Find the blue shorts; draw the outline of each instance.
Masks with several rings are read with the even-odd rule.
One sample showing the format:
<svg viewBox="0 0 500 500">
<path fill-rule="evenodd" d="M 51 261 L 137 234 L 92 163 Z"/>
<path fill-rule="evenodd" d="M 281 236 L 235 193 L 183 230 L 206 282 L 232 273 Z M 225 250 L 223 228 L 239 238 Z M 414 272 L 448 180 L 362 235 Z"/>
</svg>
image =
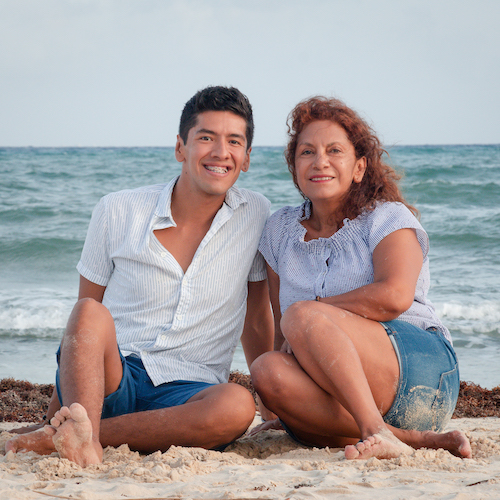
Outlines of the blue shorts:
<svg viewBox="0 0 500 500">
<path fill-rule="evenodd" d="M 123 370 L 122 380 L 117 390 L 105 397 L 101 417 L 103 419 L 136 412 L 166 408 L 184 404 L 193 396 L 203 390 L 216 384 L 201 382 L 186 381 L 182 380 L 161 384 L 155 387 L 149 377 L 140 358 L 132 356 L 123 357 L 120 352 Z M 60 388 L 59 368 L 56 374 L 56 387 L 59 401 L 63 404 Z M 56 357 L 59 364 L 59 350 Z"/>
<path fill-rule="evenodd" d="M 400 369 L 399 384 L 393 404 L 383 418 L 386 423 L 397 428 L 423 431 L 427 430 L 442 431 L 451 418 L 457 402 L 460 385 L 458 365 L 456 355 L 449 341 L 435 328 L 424 330 L 400 320 L 393 320 L 382 324 L 389 336 L 398 359 Z M 280 419 L 282 426 L 295 441 L 307 446 L 313 446 L 298 439 L 290 428 Z"/>
<path fill-rule="evenodd" d="M 392 343 L 398 359 L 400 370 L 399 384 L 393 404 L 384 417 L 385 422 L 397 428 L 405 429 L 442 431 L 451 418 L 457 402 L 460 385 L 458 365 L 456 355 L 449 341 L 435 328 L 423 330 L 406 322 L 397 320 L 381 323 L 386 330 Z"/>
</svg>

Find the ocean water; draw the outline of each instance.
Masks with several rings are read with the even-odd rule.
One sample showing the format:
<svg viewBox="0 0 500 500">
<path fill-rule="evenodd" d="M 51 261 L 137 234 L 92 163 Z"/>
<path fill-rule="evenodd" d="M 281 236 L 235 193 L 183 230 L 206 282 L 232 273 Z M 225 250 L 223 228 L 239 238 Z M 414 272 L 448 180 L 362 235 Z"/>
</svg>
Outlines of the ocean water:
<svg viewBox="0 0 500 500">
<path fill-rule="evenodd" d="M 180 171 L 172 148 L 0 148 L 0 378 L 11 377 L 42 383 L 54 382 L 55 351 L 62 336 L 66 321 L 77 296 L 78 274 L 75 269 L 83 244 L 92 209 L 102 195 L 112 191 L 168 181 Z M 450 329 L 459 359 L 462 379 L 490 388 L 500 384 L 500 145 L 485 146 L 402 146 L 389 149 L 391 163 L 404 172 L 403 187 L 406 198 L 420 210 L 422 223 L 429 234 L 431 243 L 430 259 L 432 284 L 430 296 L 441 319 Z M 301 202 L 283 160 L 282 148 L 255 147 L 253 151 L 250 171 L 240 177 L 237 185 L 260 191 L 271 200 L 273 211 L 286 204 L 295 205 Z M 232 368 L 247 372 L 242 349 L 238 348 Z"/>
</svg>

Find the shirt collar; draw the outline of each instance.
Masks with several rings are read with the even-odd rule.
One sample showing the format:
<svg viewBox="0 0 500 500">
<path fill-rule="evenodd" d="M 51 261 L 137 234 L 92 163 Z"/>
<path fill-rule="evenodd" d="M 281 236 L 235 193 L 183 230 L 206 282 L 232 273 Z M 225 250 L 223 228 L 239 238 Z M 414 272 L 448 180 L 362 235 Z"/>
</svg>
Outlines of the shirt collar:
<svg viewBox="0 0 500 500">
<path fill-rule="evenodd" d="M 173 190 L 179 177 L 178 176 L 165 185 L 159 197 L 155 211 L 155 215 L 160 218 L 168 218 L 173 222 L 171 211 L 171 201 Z M 225 204 L 234 211 L 242 204 L 247 203 L 248 201 L 245 195 L 237 186 L 233 185 L 226 193 Z"/>
</svg>

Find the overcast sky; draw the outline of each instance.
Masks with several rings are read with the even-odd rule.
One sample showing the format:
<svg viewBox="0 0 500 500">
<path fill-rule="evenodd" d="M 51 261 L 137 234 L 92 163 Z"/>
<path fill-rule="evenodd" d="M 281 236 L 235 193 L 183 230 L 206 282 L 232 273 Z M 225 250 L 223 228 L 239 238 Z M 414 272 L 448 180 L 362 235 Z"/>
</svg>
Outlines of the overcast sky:
<svg viewBox="0 0 500 500">
<path fill-rule="evenodd" d="M 316 93 L 341 98 L 371 122 L 386 145 L 421 144 L 500 143 L 500 1 L 494 0 L 135 0 L 0 0 L 0 146 L 174 146 L 182 106 L 198 90 L 210 84 L 234 85 L 244 92 L 253 104 L 256 124 L 255 145 L 282 145 L 285 141 L 285 124 L 288 113 L 297 102 Z"/>
</svg>

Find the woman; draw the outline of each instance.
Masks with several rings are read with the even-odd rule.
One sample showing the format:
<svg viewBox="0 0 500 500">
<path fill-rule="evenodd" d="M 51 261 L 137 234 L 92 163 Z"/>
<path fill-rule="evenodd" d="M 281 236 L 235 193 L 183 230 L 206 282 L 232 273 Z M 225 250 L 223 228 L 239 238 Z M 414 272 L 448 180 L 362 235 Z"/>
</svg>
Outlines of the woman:
<svg viewBox="0 0 500 500">
<path fill-rule="evenodd" d="M 417 211 L 405 202 L 397 186 L 398 175 L 381 159 L 384 151 L 371 128 L 352 110 L 338 100 L 315 97 L 298 104 L 289 117 L 289 141 L 285 156 L 295 184 L 306 201 L 299 207 L 284 207 L 271 216 L 263 233 L 260 249 L 267 262 L 270 291 L 275 320 L 275 351 L 262 355 L 251 367 L 252 380 L 262 401 L 280 419 L 263 424 L 262 428 L 283 426 L 292 437 L 303 444 L 315 446 L 345 447 L 345 458 L 391 458 L 420 447 L 443 448 L 463 458 L 471 457 L 471 446 L 464 434 L 458 431 L 439 434 L 452 416 L 459 392 L 458 367 L 449 332 L 438 319 L 429 300 L 428 237 L 416 217 Z"/>
</svg>

